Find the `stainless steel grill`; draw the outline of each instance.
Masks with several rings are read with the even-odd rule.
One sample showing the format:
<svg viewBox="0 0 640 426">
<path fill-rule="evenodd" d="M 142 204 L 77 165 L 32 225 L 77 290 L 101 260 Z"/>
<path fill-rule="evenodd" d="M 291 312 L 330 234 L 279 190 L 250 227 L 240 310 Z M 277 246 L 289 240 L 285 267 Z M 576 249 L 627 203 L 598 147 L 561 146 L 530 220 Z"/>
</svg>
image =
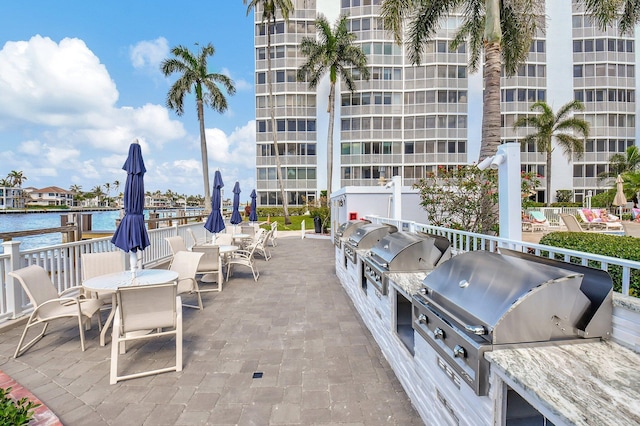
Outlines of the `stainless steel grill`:
<svg viewBox="0 0 640 426">
<path fill-rule="evenodd" d="M 352 220 L 342 224 L 337 230 L 334 235 L 334 244 L 337 248 L 341 248 L 342 242 L 343 239 L 347 239 L 358 227 L 371 223 L 367 220 Z"/>
<path fill-rule="evenodd" d="M 459 376 L 479 395 L 487 395 L 489 363 L 484 359 L 484 353 L 504 346 L 553 344 L 590 339 L 609 338 L 612 328 L 612 282 L 610 276 L 603 271 L 508 250 L 501 250 L 501 255 L 479 250 L 458 255 L 438 266 L 425 278 L 420 293 L 413 296 L 413 327 L 435 350 L 443 361 L 457 374 L 449 376 L 459 385 Z"/>
<path fill-rule="evenodd" d="M 383 295 L 388 294 L 388 272 L 404 272 L 431 271 L 438 265 L 451 257 L 450 242 L 444 237 L 404 232 L 397 232 L 388 235 L 383 238 L 375 245 L 371 249 L 368 255 L 363 259 L 364 267 L 364 277 Z"/>
<path fill-rule="evenodd" d="M 366 224 L 359 227 L 350 235 L 348 240 L 345 244 L 344 249 L 345 257 L 353 263 L 357 263 L 357 254 L 356 250 L 361 249 L 369 249 L 374 245 L 382 238 L 388 234 L 397 232 L 397 228 L 395 226 L 386 224 Z"/>
</svg>

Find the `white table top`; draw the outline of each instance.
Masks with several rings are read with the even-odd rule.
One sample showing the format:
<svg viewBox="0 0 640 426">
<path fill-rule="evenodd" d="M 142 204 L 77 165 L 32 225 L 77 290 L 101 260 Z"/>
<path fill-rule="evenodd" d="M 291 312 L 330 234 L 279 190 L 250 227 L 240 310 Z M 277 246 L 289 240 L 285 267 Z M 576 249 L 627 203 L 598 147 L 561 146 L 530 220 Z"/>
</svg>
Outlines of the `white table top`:
<svg viewBox="0 0 640 426">
<path fill-rule="evenodd" d="M 239 246 L 231 245 L 220 245 L 219 248 L 219 252 L 222 254 L 226 253 L 230 253 L 238 250 L 239 248 Z"/>
<path fill-rule="evenodd" d="M 234 239 L 244 239 L 249 238 L 252 236 L 248 234 L 239 233 L 237 234 L 232 234 Z"/>
<path fill-rule="evenodd" d="M 174 271 L 159 269 L 144 269 L 136 271 L 136 276 L 133 278 L 130 270 L 109 274 L 94 277 L 84 281 L 82 286 L 91 291 L 98 291 L 102 292 L 109 291 L 116 291 L 118 287 L 160 284 L 173 281 L 178 278 L 178 273 Z"/>
</svg>

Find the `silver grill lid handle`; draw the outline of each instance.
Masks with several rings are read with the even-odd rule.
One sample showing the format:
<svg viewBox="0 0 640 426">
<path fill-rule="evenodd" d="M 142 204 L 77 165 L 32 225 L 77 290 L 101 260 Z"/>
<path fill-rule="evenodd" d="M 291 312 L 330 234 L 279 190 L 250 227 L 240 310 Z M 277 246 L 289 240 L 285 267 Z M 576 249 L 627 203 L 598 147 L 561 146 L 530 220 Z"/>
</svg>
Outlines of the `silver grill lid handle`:
<svg viewBox="0 0 640 426">
<path fill-rule="evenodd" d="M 480 325 L 465 325 L 465 328 L 467 331 L 476 335 L 485 335 L 488 333 L 487 332 L 484 326 Z"/>
</svg>

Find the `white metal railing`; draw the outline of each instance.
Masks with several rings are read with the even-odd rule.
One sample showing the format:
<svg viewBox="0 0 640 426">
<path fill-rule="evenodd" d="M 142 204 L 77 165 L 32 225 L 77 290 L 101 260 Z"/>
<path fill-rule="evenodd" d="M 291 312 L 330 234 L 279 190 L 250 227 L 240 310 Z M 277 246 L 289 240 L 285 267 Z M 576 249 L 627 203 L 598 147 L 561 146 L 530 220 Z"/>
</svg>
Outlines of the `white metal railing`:
<svg viewBox="0 0 640 426">
<path fill-rule="evenodd" d="M 111 237 L 105 237 L 40 248 L 20 251 L 20 241 L 10 241 L 2 243 L 5 252 L 0 255 L 0 321 L 21 316 L 24 312 L 30 308 L 30 303 L 28 298 L 17 281 L 8 276 L 9 272 L 31 265 L 38 265 L 46 269 L 59 292 L 74 286 L 80 285 L 82 281 L 80 263 L 82 253 L 113 251 L 120 250 L 111 243 Z M 190 227 L 198 238 L 207 234 L 202 223 L 194 223 L 150 230 L 148 232 L 151 244 L 148 248 L 143 251 L 142 262 L 143 267 L 151 267 L 164 262 L 170 258 L 171 254 L 169 246 L 164 238 L 180 234 L 188 243 L 191 239 L 186 230 Z M 125 256 L 127 263 L 129 256 Z"/>
<path fill-rule="evenodd" d="M 599 268 L 610 273 L 615 276 L 614 281 L 619 277 L 621 287 L 620 292 L 625 295 L 629 295 L 630 285 L 632 275 L 636 276 L 640 274 L 640 262 L 616 258 L 526 242 L 505 239 L 499 237 L 473 233 L 423 224 L 419 224 L 412 221 L 406 221 L 374 216 L 365 217 L 373 223 L 383 223 L 396 226 L 400 230 L 415 232 L 421 232 L 445 237 L 450 241 L 453 254 L 476 250 L 486 250 L 494 252 L 501 248 L 506 248 L 556 259 L 560 258 L 564 261 Z"/>
</svg>

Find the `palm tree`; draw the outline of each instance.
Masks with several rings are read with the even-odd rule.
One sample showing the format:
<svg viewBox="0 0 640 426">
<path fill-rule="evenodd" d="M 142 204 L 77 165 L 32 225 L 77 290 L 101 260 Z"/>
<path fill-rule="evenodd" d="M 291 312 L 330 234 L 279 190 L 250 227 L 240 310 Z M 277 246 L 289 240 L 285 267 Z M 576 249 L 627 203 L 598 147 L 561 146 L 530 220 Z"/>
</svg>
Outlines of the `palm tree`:
<svg viewBox="0 0 640 426">
<path fill-rule="evenodd" d="M 574 100 L 562 106 L 555 115 L 550 106 L 543 101 L 535 102 L 529 110 L 539 112 L 539 114 L 520 117 L 514 124 L 514 129 L 521 127 L 532 127 L 536 129 L 536 133 L 527 135 L 521 141 L 522 145 L 535 141 L 538 152 L 546 154 L 546 166 L 545 170 L 546 184 L 546 204 L 550 207 L 551 199 L 551 171 L 552 153 L 554 149 L 553 142 L 554 138 L 563 151 L 564 155 L 568 157 L 575 151 L 579 157 L 584 150 L 583 142 L 589 135 L 589 125 L 585 120 L 571 116 L 572 111 L 584 111 L 584 106 L 580 101 Z M 582 138 L 576 137 L 574 133 L 582 136 Z"/>
<path fill-rule="evenodd" d="M 291 224 L 288 209 L 288 203 L 285 192 L 282 173 L 282 167 L 279 155 L 276 127 L 275 112 L 275 105 L 273 92 L 271 54 L 271 33 L 272 29 L 275 24 L 278 10 L 286 23 L 288 23 L 289 15 L 294 12 L 294 7 L 291 0 L 243 0 L 243 4 L 248 5 L 246 14 L 248 15 L 260 5 L 262 12 L 262 17 L 261 22 L 266 25 L 267 45 L 266 53 L 267 63 L 267 83 L 269 94 L 269 100 L 270 118 L 273 141 L 273 148 L 276 164 L 276 170 L 279 187 L 281 195 L 284 214 L 284 224 Z"/>
<path fill-rule="evenodd" d="M 119 188 L 121 184 L 119 180 L 115 180 L 112 185 L 113 185 L 115 192 L 117 193 Z"/>
<path fill-rule="evenodd" d="M 3 178 L 1 179 L 0 180 L 0 187 L 11 187 L 12 185 L 11 180 L 7 178 Z"/>
<path fill-rule="evenodd" d="M 609 164 L 609 171 L 600 174 L 598 179 L 604 179 L 617 176 L 626 172 L 634 172 L 640 168 L 640 152 L 637 146 L 633 145 L 627 148 L 625 154 L 619 153 L 614 154 L 610 157 Z"/>
<path fill-rule="evenodd" d="M 108 206 L 110 205 L 111 201 L 110 193 L 111 189 L 111 184 L 108 182 L 103 185 L 106 193 L 107 205 Z"/>
<path fill-rule="evenodd" d="M 215 52 L 214 46 L 210 43 L 200 49 L 196 56 L 186 47 L 180 45 L 173 48 L 171 52 L 174 57 L 163 60 L 161 64 L 161 70 L 166 77 L 176 72 L 181 74 L 177 81 L 171 86 L 167 95 L 166 104 L 168 108 L 174 110 L 179 117 L 184 113 L 184 98 L 187 93 L 191 93 L 192 88 L 195 92 L 198 119 L 200 126 L 200 139 L 203 173 L 203 177 L 205 200 L 205 212 L 211 212 L 211 189 L 209 185 L 208 158 L 204 118 L 204 104 L 221 113 L 225 112 L 228 107 L 226 98 L 218 86 L 219 83 L 226 91 L 228 95 L 234 95 L 236 90 L 233 81 L 228 77 L 222 74 L 209 72 L 207 68 L 207 61 L 209 56 L 213 56 Z"/>
<path fill-rule="evenodd" d="M 398 44 L 402 41 L 402 35 L 406 33 L 408 38 L 409 59 L 418 65 L 426 42 L 432 39 L 444 18 L 455 13 L 462 14 L 462 23 L 450 46 L 455 49 L 465 41 L 469 43 L 471 55 L 469 65 L 472 71 L 476 71 L 483 51 L 484 53 L 484 67 L 483 71 L 484 85 L 482 137 L 479 161 L 494 154 L 501 141 L 500 136 L 501 117 L 500 110 L 500 79 L 503 66 L 506 76 L 512 76 L 520 65 L 527 57 L 532 39 L 543 22 L 544 16 L 544 0 L 517 1 L 493 0 L 426 0 L 418 1 L 396 0 L 383 0 L 381 13 L 386 29 L 392 31 Z M 620 0 L 583 0 L 586 10 L 593 15 L 597 22 L 604 25 L 612 20 Z M 640 0 L 624 0 L 628 2 L 640 2 Z"/>
<path fill-rule="evenodd" d="M 21 187 L 23 182 L 27 179 L 26 175 L 25 177 L 22 171 L 20 171 L 12 170 L 8 175 L 7 177 L 11 183 L 12 186 L 17 187 Z"/>
<path fill-rule="evenodd" d="M 98 185 L 96 185 L 91 191 L 91 192 L 93 196 L 98 198 L 98 205 L 101 205 L 105 195 L 103 191 L 102 186 Z"/>
<path fill-rule="evenodd" d="M 331 194 L 333 163 L 333 139 L 335 112 L 335 88 L 339 77 L 351 92 L 355 92 L 355 83 L 350 69 L 357 69 L 364 80 L 369 80 L 369 71 L 367 67 L 367 57 L 359 46 L 354 45 L 357 36 L 347 30 L 348 17 L 344 15 L 337 20 L 333 30 L 325 17 L 321 13 L 315 21 L 318 34 L 318 39 L 307 37 L 303 38 L 300 47 L 300 52 L 308 58 L 298 71 L 298 79 L 302 81 L 308 80 L 310 88 L 316 88 L 323 76 L 329 73 L 330 87 L 328 104 L 329 124 L 327 140 L 327 194 Z"/>
</svg>

